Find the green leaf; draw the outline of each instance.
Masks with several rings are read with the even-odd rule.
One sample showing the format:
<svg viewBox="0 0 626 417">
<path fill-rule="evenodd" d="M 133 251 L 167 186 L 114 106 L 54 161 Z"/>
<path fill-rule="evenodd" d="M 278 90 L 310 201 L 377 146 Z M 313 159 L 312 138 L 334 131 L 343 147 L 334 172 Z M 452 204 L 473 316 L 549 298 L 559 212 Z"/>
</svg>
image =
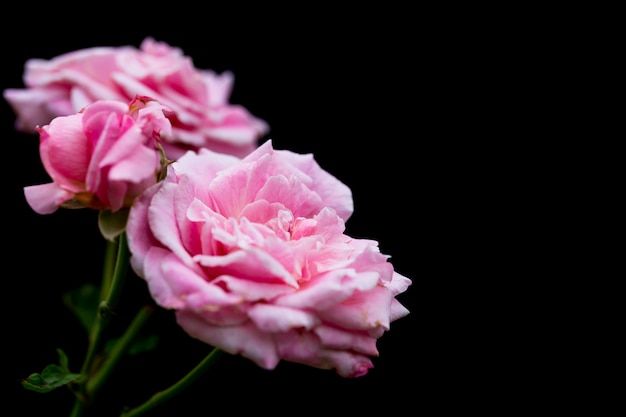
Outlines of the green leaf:
<svg viewBox="0 0 626 417">
<path fill-rule="evenodd" d="M 67 355 L 60 349 L 57 349 L 60 364 L 51 364 L 45 367 L 41 373 L 33 373 L 26 379 L 22 380 L 22 386 L 27 389 L 41 393 L 45 393 L 53 390 L 59 387 L 66 385 L 79 379 L 82 375 L 69 372 Z"/>
<path fill-rule="evenodd" d="M 42 374 L 35 373 L 31 374 L 28 378 L 22 381 L 22 385 L 27 389 L 42 393 L 46 393 L 76 380 L 81 377 L 81 374 L 76 374 L 65 372 L 62 367 L 52 364 L 43 369 Z"/>
<path fill-rule="evenodd" d="M 62 350 L 58 348 L 57 347 L 57 352 L 59 356 L 59 363 L 62 369 L 66 371 L 69 371 L 69 360 L 67 354 Z"/>
<path fill-rule="evenodd" d="M 104 238 L 112 242 L 115 242 L 116 238 L 125 231 L 126 224 L 129 212 L 129 208 L 124 208 L 114 212 L 107 210 L 99 210 L 98 223 L 100 231 Z"/>
<path fill-rule="evenodd" d="M 82 326 L 88 331 L 90 330 L 93 323 L 97 317 L 99 302 L 99 291 L 98 287 L 92 284 L 86 284 L 79 288 L 68 292 L 62 297 L 65 304 L 74 314 L 79 320 Z"/>
</svg>

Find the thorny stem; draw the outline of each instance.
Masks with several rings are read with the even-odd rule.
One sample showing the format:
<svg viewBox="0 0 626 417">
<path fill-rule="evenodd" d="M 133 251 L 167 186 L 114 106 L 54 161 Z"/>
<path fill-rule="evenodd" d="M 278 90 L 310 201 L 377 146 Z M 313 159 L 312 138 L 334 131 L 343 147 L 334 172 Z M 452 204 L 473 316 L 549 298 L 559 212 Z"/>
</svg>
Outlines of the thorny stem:
<svg viewBox="0 0 626 417">
<path fill-rule="evenodd" d="M 139 406 L 131 409 L 125 409 L 119 417 L 137 417 L 149 411 L 168 400 L 189 386 L 208 370 L 218 359 L 223 353 L 220 349 L 214 348 L 199 364 L 184 377 L 168 388 L 155 394 L 148 400 Z"/>
<path fill-rule="evenodd" d="M 115 344 L 104 362 L 93 377 L 88 380 L 86 392 L 91 400 L 102 385 L 109 376 L 129 346 L 153 312 L 152 306 L 144 306 L 138 313 L 121 338 Z"/>
<path fill-rule="evenodd" d="M 80 417 L 86 405 L 89 400 L 86 396 L 86 387 L 93 361 L 101 340 L 103 332 L 117 303 L 123 287 L 130 255 L 127 245 L 126 238 L 126 234 L 122 233 L 113 245 L 117 245 L 117 255 L 113 256 L 113 248 L 107 247 L 105 254 L 105 262 L 102 280 L 101 295 L 106 294 L 106 298 L 99 304 L 97 316 L 92 325 L 89 336 L 89 343 L 87 352 L 81 369 L 81 373 L 83 377 L 78 387 L 75 391 L 76 397 L 71 417 Z M 111 263 L 116 263 L 111 277 Z"/>
</svg>

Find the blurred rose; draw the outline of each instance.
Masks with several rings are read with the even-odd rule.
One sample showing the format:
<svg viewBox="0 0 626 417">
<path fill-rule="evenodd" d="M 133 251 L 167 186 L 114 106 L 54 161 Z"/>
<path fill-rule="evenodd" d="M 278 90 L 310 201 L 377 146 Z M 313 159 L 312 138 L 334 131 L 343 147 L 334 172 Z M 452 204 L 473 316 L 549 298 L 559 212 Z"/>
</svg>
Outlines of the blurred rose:
<svg viewBox="0 0 626 417">
<path fill-rule="evenodd" d="M 99 210 L 110 209 L 113 213 L 124 207 L 129 207 L 137 196 L 156 182 L 161 166 L 161 157 L 158 150 L 159 133 L 170 134 L 170 122 L 165 116 L 161 104 L 149 98 L 138 96 L 128 104 L 118 101 L 102 100 L 92 103 L 76 114 L 54 118 L 49 125 L 37 127 L 40 137 L 40 156 L 44 167 L 52 179 L 51 183 L 24 187 L 25 197 L 33 210 L 41 214 L 50 214 L 60 207 L 75 208 L 87 207 Z"/>
<path fill-rule="evenodd" d="M 130 211 L 126 228 L 133 270 L 147 281 L 152 298 L 163 307 L 175 310 L 178 323 L 191 336 L 232 354 L 240 354 L 266 369 L 274 369 L 281 359 L 324 369 L 335 369 L 340 376 L 357 377 L 366 374 L 373 365 L 370 358 L 378 356 L 376 342 L 390 327 L 391 322 L 410 313 L 395 297 L 406 290 L 411 283 L 409 279 L 395 272 L 386 255 L 381 254 L 376 241 L 351 238 L 344 234 L 345 222 L 354 211 L 351 190 L 319 166 L 311 155 L 273 149 L 271 141 L 267 141 L 244 159 L 202 150 L 197 153 L 190 152 L 168 167 L 167 177 L 138 198 Z"/>
<path fill-rule="evenodd" d="M 152 97 L 173 111 L 169 115 L 172 127 L 172 137 L 163 137 L 163 146 L 169 160 L 177 159 L 187 150 L 195 150 L 205 147 L 216 151 L 243 157 L 257 147 L 259 139 L 270 130 L 266 122 L 253 116 L 242 106 L 228 103 L 235 78 L 231 72 L 216 73 L 212 71 L 196 69 L 191 59 L 183 54 L 181 50 L 147 37 L 138 49 L 130 46 L 114 47 L 97 47 L 74 51 L 56 57 L 50 60 L 31 59 L 26 62 L 24 76 L 25 89 L 5 89 L 3 95 L 17 115 L 16 128 L 24 132 L 33 132 L 35 126 L 49 123 L 54 117 L 69 115 L 77 112 L 88 104 L 97 100 L 118 100 L 127 103 L 138 94 Z"/>
</svg>

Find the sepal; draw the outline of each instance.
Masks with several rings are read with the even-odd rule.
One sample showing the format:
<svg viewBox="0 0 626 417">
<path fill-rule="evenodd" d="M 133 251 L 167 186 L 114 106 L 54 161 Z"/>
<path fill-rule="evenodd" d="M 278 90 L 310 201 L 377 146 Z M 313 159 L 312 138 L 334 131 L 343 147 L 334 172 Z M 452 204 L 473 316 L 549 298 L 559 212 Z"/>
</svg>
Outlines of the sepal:
<svg viewBox="0 0 626 417">
<path fill-rule="evenodd" d="M 115 212 L 107 209 L 99 211 L 98 222 L 99 229 L 104 238 L 111 242 L 115 242 L 118 236 L 124 232 L 129 212 L 129 208 L 123 208 Z"/>
</svg>

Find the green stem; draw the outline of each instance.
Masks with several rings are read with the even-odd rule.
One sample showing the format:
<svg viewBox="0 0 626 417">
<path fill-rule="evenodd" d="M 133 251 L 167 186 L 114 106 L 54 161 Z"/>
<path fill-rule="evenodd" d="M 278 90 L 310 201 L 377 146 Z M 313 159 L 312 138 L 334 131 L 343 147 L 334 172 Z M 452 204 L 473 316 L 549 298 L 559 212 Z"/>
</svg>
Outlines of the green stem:
<svg viewBox="0 0 626 417">
<path fill-rule="evenodd" d="M 85 397 L 85 387 L 87 383 L 94 358 L 100 343 L 104 329 L 110 318 L 113 309 L 116 305 L 122 290 L 128 265 L 130 254 L 127 245 L 125 233 L 122 233 L 115 244 L 117 247 L 117 256 L 112 256 L 113 248 L 107 248 L 105 255 L 105 264 L 102 280 L 102 286 L 107 288 L 101 288 L 101 294 L 107 293 L 106 299 L 101 302 L 98 308 L 98 313 L 92 325 L 89 336 L 89 343 L 86 355 L 81 370 L 83 377 L 77 392 L 74 407 L 72 411 L 71 417 L 80 417 L 84 408 L 89 399 Z M 112 279 L 110 275 L 111 268 L 110 263 L 115 262 Z"/>
<path fill-rule="evenodd" d="M 70 417 L 77 417 L 81 416 L 83 411 L 85 407 L 85 403 L 84 402 L 79 400 L 80 399 L 76 399 L 74 403 L 74 405 L 70 415 Z"/>
<path fill-rule="evenodd" d="M 111 285 L 113 277 L 116 255 L 117 250 L 118 252 L 118 241 L 114 242 L 107 240 L 106 241 L 104 262 L 103 266 L 102 283 L 100 290 L 100 299 L 104 299 L 106 297 Z"/>
<path fill-rule="evenodd" d="M 120 339 L 114 345 L 107 358 L 103 363 L 96 374 L 87 381 L 87 386 L 86 390 L 88 397 L 92 400 L 96 393 L 109 376 L 123 355 L 134 338 L 139 332 L 147 320 L 153 312 L 152 306 L 144 306 L 135 317 Z"/>
<path fill-rule="evenodd" d="M 126 276 L 127 269 L 129 264 L 130 254 L 127 244 L 126 233 L 119 234 L 118 248 L 113 278 L 107 298 L 104 307 L 101 302 L 100 313 L 105 321 L 110 317 L 111 310 L 117 305 L 117 302 L 121 294 Z"/>
<path fill-rule="evenodd" d="M 100 303 L 99 307 L 98 315 L 92 326 L 90 334 L 88 351 L 81 370 L 82 375 L 87 375 L 96 352 L 105 326 L 108 322 L 110 318 L 112 310 L 115 306 L 122 290 L 128 263 L 129 253 L 125 237 L 125 232 L 119 236 L 117 244 L 117 254 L 115 267 L 110 287 L 108 289 L 108 294 L 106 299 Z M 107 261 L 111 262 L 116 259 L 111 256 L 107 256 Z M 106 273 L 104 274 L 103 281 L 108 281 Z"/>
<path fill-rule="evenodd" d="M 212 366 L 223 353 L 220 349 L 214 348 L 197 366 L 184 377 L 168 388 L 155 394 L 148 400 L 139 406 L 128 410 L 123 411 L 120 417 L 137 417 L 149 411 L 160 404 L 170 399 L 193 383 Z"/>
</svg>

